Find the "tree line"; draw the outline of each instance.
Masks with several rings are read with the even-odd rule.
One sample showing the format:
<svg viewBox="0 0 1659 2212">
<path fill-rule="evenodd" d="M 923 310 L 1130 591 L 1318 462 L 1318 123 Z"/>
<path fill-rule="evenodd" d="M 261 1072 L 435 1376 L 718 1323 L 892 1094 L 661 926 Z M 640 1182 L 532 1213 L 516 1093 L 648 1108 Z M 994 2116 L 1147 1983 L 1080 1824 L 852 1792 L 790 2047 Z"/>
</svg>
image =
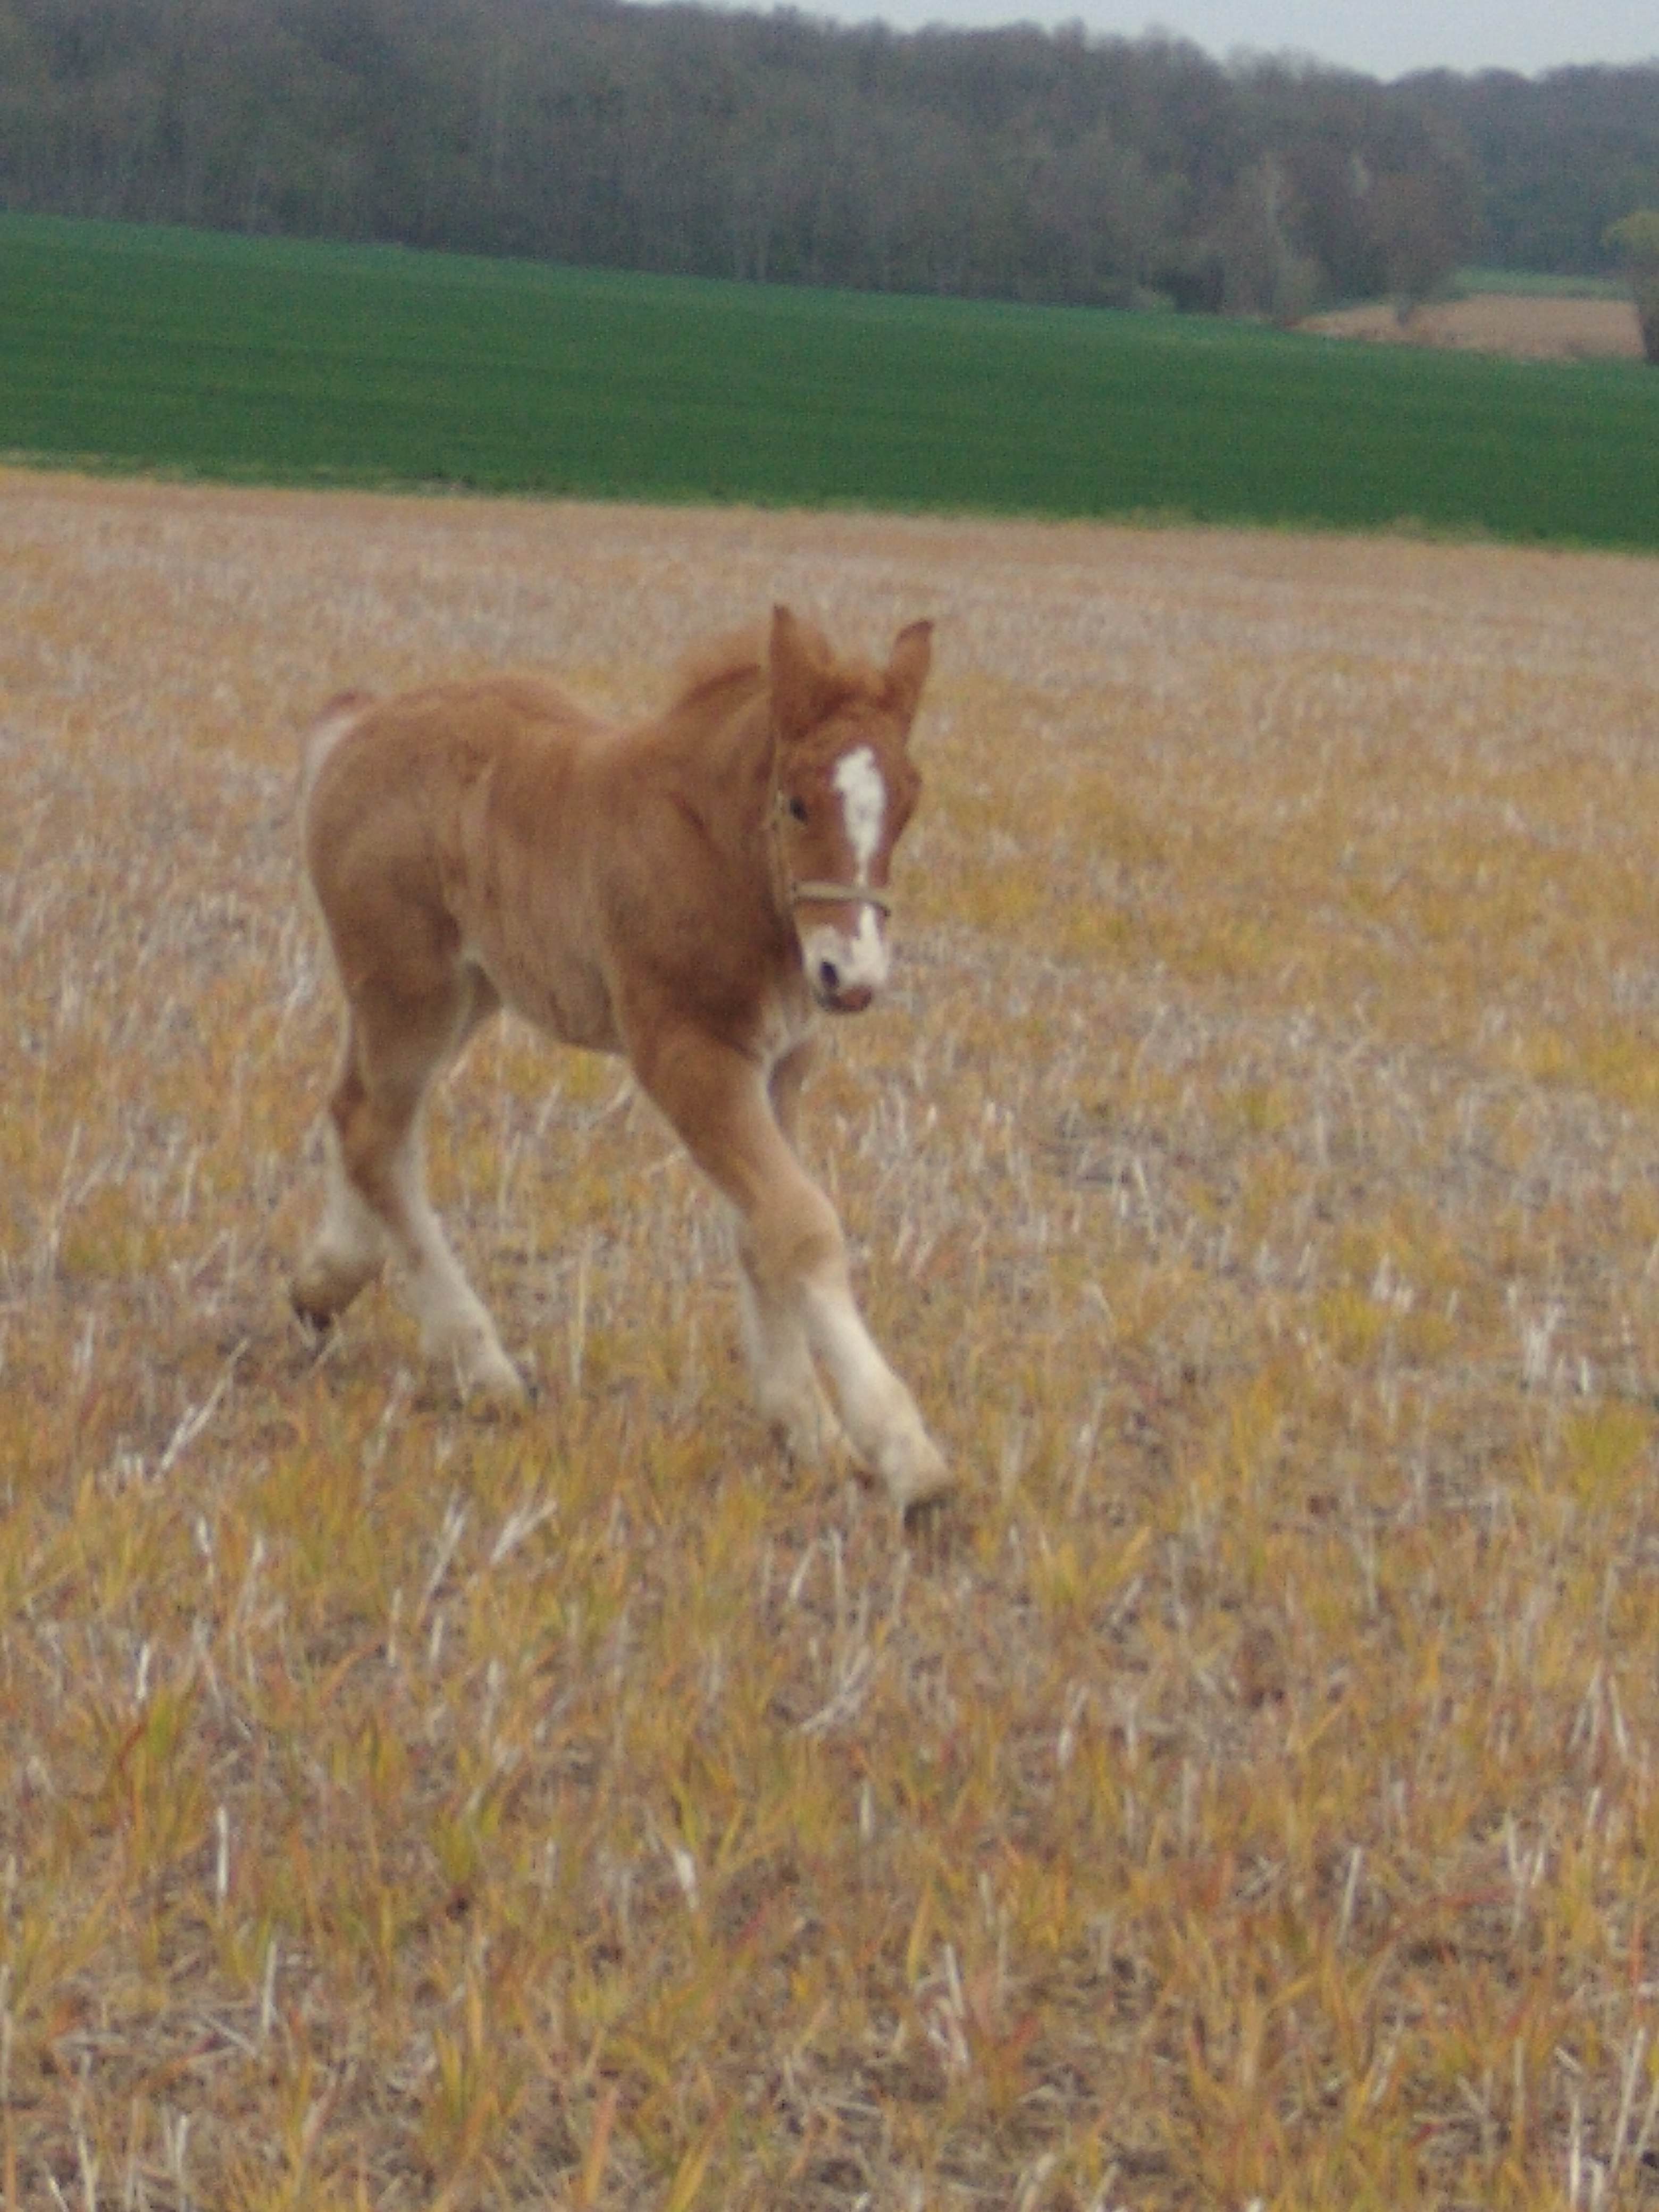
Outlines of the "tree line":
<svg viewBox="0 0 1659 2212">
<path fill-rule="evenodd" d="M 1560 271 L 1608 267 L 1607 227 L 1638 204 L 1659 204 L 1659 66 L 1561 70 L 1542 78 L 1437 74 L 1391 83 L 1282 58 L 1222 65 L 1182 40 L 1092 38 L 1079 27 L 897 33 L 876 24 L 847 28 L 786 9 L 763 15 L 600 0 L 0 0 L 0 204 L 9 209 L 523 256 L 617 268 L 873 289 L 1295 316 L 1335 298 L 1422 297 L 1462 258 Z"/>
</svg>

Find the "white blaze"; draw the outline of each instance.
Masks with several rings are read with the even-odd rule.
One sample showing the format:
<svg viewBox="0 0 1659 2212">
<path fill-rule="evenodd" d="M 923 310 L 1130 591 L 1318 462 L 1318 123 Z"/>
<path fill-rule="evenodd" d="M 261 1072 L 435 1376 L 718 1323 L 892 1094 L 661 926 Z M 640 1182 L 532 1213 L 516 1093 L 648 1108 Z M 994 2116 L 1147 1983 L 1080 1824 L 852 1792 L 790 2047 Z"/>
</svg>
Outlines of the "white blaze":
<svg viewBox="0 0 1659 2212">
<path fill-rule="evenodd" d="M 836 765 L 833 781 L 842 800 L 844 823 L 854 859 L 857 883 L 864 885 L 881 840 L 886 806 L 885 785 L 872 748 L 862 745 L 843 757 Z"/>
<path fill-rule="evenodd" d="M 879 991 L 885 984 L 889 971 L 889 953 L 876 908 L 859 902 L 852 929 L 823 921 L 802 932 L 802 950 L 811 976 L 833 975 L 836 991 Z M 857 887 L 867 886 L 884 832 L 887 798 L 885 785 L 873 750 L 868 745 L 857 747 L 837 762 L 832 780 L 842 805 L 843 823 L 853 862 L 852 882 Z"/>
</svg>

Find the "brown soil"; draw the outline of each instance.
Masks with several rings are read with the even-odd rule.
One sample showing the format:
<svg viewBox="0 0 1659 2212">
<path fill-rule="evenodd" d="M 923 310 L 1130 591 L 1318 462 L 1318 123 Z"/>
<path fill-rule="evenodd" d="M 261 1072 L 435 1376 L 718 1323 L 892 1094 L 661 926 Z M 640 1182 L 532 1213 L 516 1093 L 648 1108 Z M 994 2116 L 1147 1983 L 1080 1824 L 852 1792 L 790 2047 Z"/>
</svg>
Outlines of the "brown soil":
<svg viewBox="0 0 1659 2212">
<path fill-rule="evenodd" d="M 1614 356 L 1640 358 L 1642 345 L 1634 305 L 1627 300 L 1485 294 L 1418 308 L 1402 325 L 1389 302 L 1378 302 L 1312 318 L 1302 327 L 1333 337 L 1499 353 L 1532 359 L 1571 359 Z"/>
</svg>

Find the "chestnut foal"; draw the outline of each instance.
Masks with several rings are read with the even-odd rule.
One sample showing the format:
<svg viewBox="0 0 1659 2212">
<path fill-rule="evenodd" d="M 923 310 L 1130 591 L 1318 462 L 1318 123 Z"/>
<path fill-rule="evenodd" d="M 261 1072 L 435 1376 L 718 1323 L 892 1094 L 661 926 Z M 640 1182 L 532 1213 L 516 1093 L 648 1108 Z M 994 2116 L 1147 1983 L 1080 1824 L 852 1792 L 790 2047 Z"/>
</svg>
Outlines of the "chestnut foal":
<svg viewBox="0 0 1659 2212">
<path fill-rule="evenodd" d="M 520 1398 L 524 1385 L 447 1242 L 424 1189 L 422 1111 L 432 1082 L 502 1005 L 566 1043 L 627 1056 L 639 1081 L 737 1213 L 743 1332 L 760 1410 L 793 1454 L 815 1460 L 842 1441 L 905 1512 L 949 1487 L 946 1464 L 860 1317 L 836 1211 L 796 1158 L 792 1133 L 818 1014 L 863 1012 L 888 980 L 888 866 L 920 792 L 907 741 L 930 661 L 931 624 L 903 629 L 884 669 L 836 657 L 818 631 L 778 607 L 765 641 L 728 641 L 691 665 L 661 719 L 624 731 L 601 724 L 545 683 L 520 677 L 439 685 L 381 702 L 349 693 L 331 702 L 310 738 L 304 787 L 304 851 L 347 1003 L 343 1047 L 326 1118 L 326 1208 L 291 1292 L 301 1317 L 325 1328 L 393 1255 L 403 1267 L 427 1354 L 452 1366 L 461 1388 Z M 819 1389 L 815 1358 L 829 1377 L 840 1419 Z"/>
</svg>

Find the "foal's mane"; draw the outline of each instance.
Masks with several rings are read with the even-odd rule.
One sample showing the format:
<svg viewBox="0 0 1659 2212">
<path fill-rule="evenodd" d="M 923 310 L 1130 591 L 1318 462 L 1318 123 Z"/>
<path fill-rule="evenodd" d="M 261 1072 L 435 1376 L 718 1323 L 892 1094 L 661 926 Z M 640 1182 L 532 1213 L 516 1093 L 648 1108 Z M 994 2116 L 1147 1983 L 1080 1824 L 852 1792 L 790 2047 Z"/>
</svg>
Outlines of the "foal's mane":
<svg viewBox="0 0 1659 2212">
<path fill-rule="evenodd" d="M 752 627 L 714 636 L 692 650 L 679 665 L 668 714 L 673 716 L 694 710 L 743 703 L 767 689 L 770 679 L 768 634 L 763 627 Z M 836 656 L 823 634 L 812 624 L 803 621 L 799 626 L 825 681 L 826 706 L 864 692 L 878 696 L 883 681 L 878 671 Z"/>
<path fill-rule="evenodd" d="M 689 653 L 679 665 L 668 711 L 671 716 L 717 703 L 720 694 L 732 692 L 748 696 L 764 688 L 769 678 L 765 633 L 757 627 L 711 638 Z"/>
</svg>

